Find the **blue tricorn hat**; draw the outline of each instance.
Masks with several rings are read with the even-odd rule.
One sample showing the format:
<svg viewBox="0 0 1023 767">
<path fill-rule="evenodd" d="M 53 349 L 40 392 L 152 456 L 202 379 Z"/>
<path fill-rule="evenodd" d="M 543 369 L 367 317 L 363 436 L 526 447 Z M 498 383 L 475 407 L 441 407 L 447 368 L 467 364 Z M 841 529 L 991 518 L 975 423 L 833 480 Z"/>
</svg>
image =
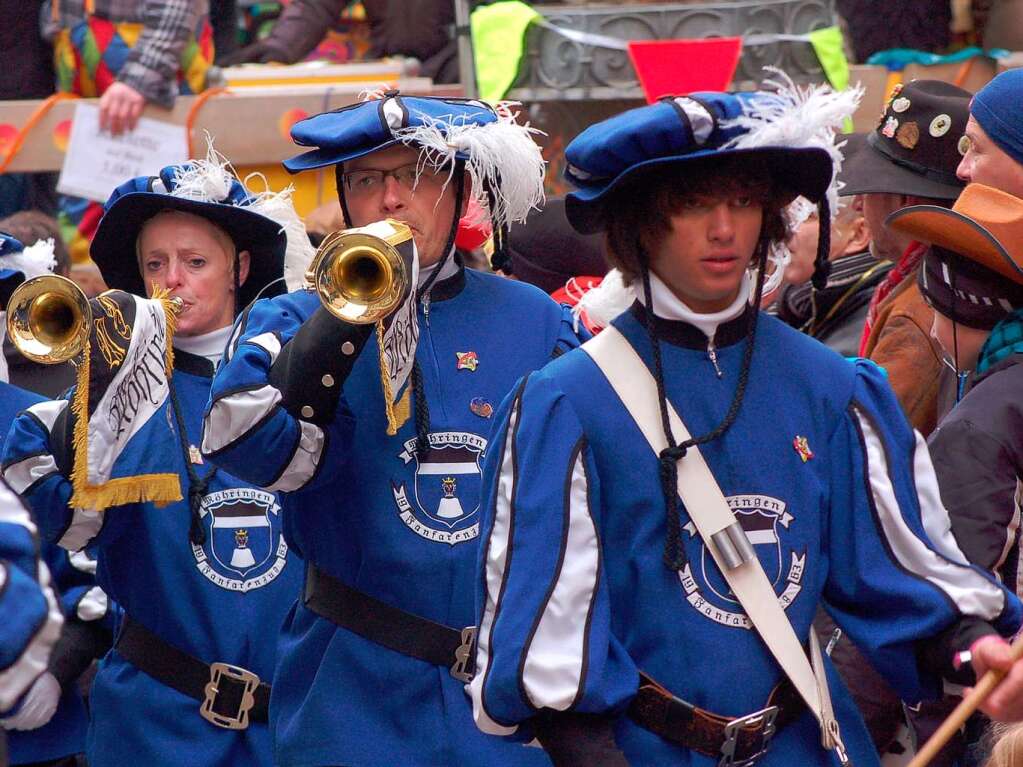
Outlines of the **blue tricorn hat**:
<svg viewBox="0 0 1023 767">
<path fill-rule="evenodd" d="M 738 156 L 755 157 L 767 163 L 773 180 L 794 198 L 800 195 L 818 203 L 826 193 L 833 178 L 833 156 L 821 145 L 766 144 L 758 140 L 748 140 L 757 128 L 770 125 L 770 120 L 750 118 L 750 114 L 784 111 L 778 105 L 779 95 L 763 93 L 737 94 L 710 92 L 681 97 L 666 97 L 653 104 L 629 110 L 585 129 L 566 148 L 566 177 L 576 188 L 567 196 L 566 212 L 571 223 L 580 233 L 591 234 L 604 228 L 604 205 L 610 195 L 623 184 L 652 169 L 672 165 L 682 170 L 686 164 L 713 157 Z"/>
<path fill-rule="evenodd" d="M 4 311 L 14 290 L 26 280 L 52 272 L 56 265 L 54 254 L 54 244 L 52 239 L 40 240 L 27 246 L 13 236 L 4 232 L 0 232 L 0 312 Z"/>
<path fill-rule="evenodd" d="M 284 166 L 292 172 L 340 164 L 395 145 L 415 147 L 419 150 L 421 162 L 436 169 L 448 168 L 460 161 L 471 180 L 471 192 L 478 204 L 481 220 L 489 219 L 494 228 L 495 250 L 492 262 L 497 268 L 506 256 L 507 232 L 511 223 L 524 221 L 531 210 L 537 209 L 543 202 L 545 164 L 540 149 L 531 136 L 537 132 L 526 124 L 520 126 L 510 109 L 496 109 L 483 101 L 467 99 L 409 96 L 390 90 L 376 98 L 306 119 L 294 125 L 290 134 L 298 145 L 317 148 L 285 161 Z M 351 221 L 343 187 L 337 192 L 346 220 Z M 458 222 L 457 216 L 452 223 L 450 238 L 453 242 Z M 459 178 L 458 195 L 464 191 Z"/>
<path fill-rule="evenodd" d="M 21 252 L 25 249 L 23 245 L 17 238 L 0 231 L 0 312 L 5 309 L 11 294 L 25 279 L 24 273 L 16 269 L 7 268 L 2 257 Z"/>
<path fill-rule="evenodd" d="M 136 253 L 136 241 L 146 221 L 163 211 L 181 211 L 206 219 L 226 232 L 239 252 L 244 250 L 250 253 L 249 274 L 238 295 L 239 306 L 244 307 L 260 294 L 266 286 L 282 277 L 287 239 L 282 225 L 257 211 L 257 200 L 223 164 L 208 158 L 181 165 L 167 166 L 158 175 L 133 178 L 117 187 L 106 202 L 103 215 L 90 248 L 90 254 L 109 287 L 144 296 L 146 292 Z M 264 297 L 275 292 L 263 292 Z"/>
<path fill-rule="evenodd" d="M 436 126 L 444 133 L 449 127 L 480 126 L 498 122 L 499 118 L 494 109 L 483 101 L 452 98 L 405 96 L 396 91 L 388 91 L 379 99 L 362 102 L 310 117 L 295 124 L 291 130 L 292 139 L 300 146 L 317 148 L 284 161 L 285 168 L 293 173 L 340 163 L 401 143 L 412 143 L 401 133 Z M 457 159 L 468 160 L 468 154 L 457 152 Z"/>
</svg>

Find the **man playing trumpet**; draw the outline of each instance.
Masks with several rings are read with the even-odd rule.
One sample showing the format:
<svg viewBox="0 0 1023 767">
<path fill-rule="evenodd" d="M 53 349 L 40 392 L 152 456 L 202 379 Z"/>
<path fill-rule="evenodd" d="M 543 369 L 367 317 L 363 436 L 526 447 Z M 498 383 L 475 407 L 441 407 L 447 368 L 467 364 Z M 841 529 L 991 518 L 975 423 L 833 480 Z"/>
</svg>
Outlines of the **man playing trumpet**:
<svg viewBox="0 0 1023 767">
<path fill-rule="evenodd" d="M 113 649 L 103 660 L 91 691 L 92 717 L 86 752 L 90 765 L 270 765 L 272 759 L 266 714 L 278 632 L 285 610 L 299 590 L 301 572 L 283 539 L 278 499 L 204 462 L 199 452 L 201 421 L 215 364 L 226 345 L 236 312 L 281 275 L 287 241 L 281 225 L 261 212 L 291 208 L 286 195 L 251 195 L 212 151 L 206 160 L 164 168 L 158 176 L 132 179 L 113 191 L 92 247 L 92 255 L 113 290 L 88 303 L 68 297 L 68 315 L 77 317 L 78 333 L 88 339 L 77 359 L 79 382 L 69 399 L 40 403 L 17 418 L 6 448 L 3 477 L 27 500 L 43 537 L 73 551 L 87 546 L 98 555 L 97 582 L 126 611 Z M 27 317 L 46 306 L 38 297 L 50 294 L 52 343 L 61 345 L 75 335 L 75 321 L 62 339 L 54 325 L 61 315 L 57 287 L 43 291 L 24 308 Z"/>
<path fill-rule="evenodd" d="M 473 576 L 479 531 L 480 460 L 487 444 L 495 406 L 522 375 L 577 344 L 566 313 L 536 288 L 465 268 L 454 246 L 456 229 L 472 195 L 493 222 L 498 263 L 509 223 L 521 220 L 542 197 L 543 160 L 527 129 L 480 101 L 409 97 L 390 91 L 381 98 L 297 123 L 292 137 L 312 150 L 285 163 L 293 171 L 335 165 L 341 205 L 349 225 L 371 228 L 392 240 L 408 256 L 407 225 L 419 254 L 409 265 L 413 321 L 398 344 L 391 344 L 397 319 L 379 325 L 342 323 L 308 290 L 257 303 L 240 319 L 237 336 L 215 378 L 202 449 L 210 460 L 258 485 L 283 491 L 287 540 L 309 563 L 305 593 L 286 620 L 272 706 L 277 765 L 355 765 L 545 764 L 545 754 L 483 735 L 474 728 L 463 688 L 472 671 Z M 342 267 L 335 287 L 343 293 L 351 275 Z M 325 251 L 312 276 L 322 285 Z M 381 339 L 385 346 L 385 370 L 381 373 Z M 405 380 L 393 372 L 411 368 Z"/>
</svg>

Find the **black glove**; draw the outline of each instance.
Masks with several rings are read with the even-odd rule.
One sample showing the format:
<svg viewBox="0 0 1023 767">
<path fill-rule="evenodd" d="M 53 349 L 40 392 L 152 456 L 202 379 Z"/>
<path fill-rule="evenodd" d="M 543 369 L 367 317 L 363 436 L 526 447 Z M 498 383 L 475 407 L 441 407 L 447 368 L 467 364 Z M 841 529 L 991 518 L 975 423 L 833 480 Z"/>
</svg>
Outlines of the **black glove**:
<svg viewBox="0 0 1023 767">
<path fill-rule="evenodd" d="M 359 325 L 342 322 L 321 306 L 306 320 L 290 342 L 285 345 L 270 370 L 269 382 L 282 393 L 282 404 L 289 413 L 308 422 L 324 427 L 333 421 L 341 388 L 366 342 L 375 328 L 374 324 Z"/>
<path fill-rule="evenodd" d="M 534 729 L 537 739 L 547 753 L 555 767 L 629 767 L 624 755 L 617 747 L 614 736 L 612 718 L 608 715 L 555 712 L 546 710 L 535 719 Z"/>
<path fill-rule="evenodd" d="M 271 37 L 256 42 L 223 56 L 217 63 L 222 67 L 229 67 L 249 63 L 264 63 L 277 62 L 287 64 L 295 63 L 287 51 L 275 45 Z"/>
</svg>

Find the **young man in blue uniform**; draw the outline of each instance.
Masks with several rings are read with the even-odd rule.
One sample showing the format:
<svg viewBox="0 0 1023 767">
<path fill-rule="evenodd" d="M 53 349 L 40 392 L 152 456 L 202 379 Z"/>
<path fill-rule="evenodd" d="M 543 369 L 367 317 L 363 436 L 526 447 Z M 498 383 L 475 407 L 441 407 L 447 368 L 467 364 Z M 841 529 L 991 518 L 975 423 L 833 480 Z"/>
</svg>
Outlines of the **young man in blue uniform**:
<svg viewBox="0 0 1023 767">
<path fill-rule="evenodd" d="M 771 95 L 694 94 L 631 110 L 585 130 L 568 148 L 568 218 L 580 232 L 606 231 L 611 259 L 638 300 L 591 343 L 527 377 L 504 402 L 485 466 L 477 669 L 470 688 L 477 724 L 487 732 L 526 737 L 554 719 L 585 721 L 607 764 L 656 765 L 834 765 L 849 759 L 858 767 L 879 763 L 862 723 L 826 661 L 837 728 L 820 728 L 806 701 L 825 697 L 789 683 L 769 645 L 789 631 L 798 655 L 810 639 L 813 616 L 822 603 L 908 702 L 940 693 L 942 676 L 954 679 L 953 654 L 971 647 L 977 671 L 1006 659 L 1003 639 L 1020 625 L 1021 604 L 986 573 L 968 564 L 950 533 L 925 444 L 910 429 L 881 371 L 869 362 L 849 363 L 817 342 L 758 312 L 766 250 L 787 233 L 780 211 L 796 194 L 821 202 L 833 176 L 832 162 L 801 124 L 811 115 L 840 112 L 793 92 Z M 709 545 L 699 532 L 709 503 L 681 502 L 719 485 L 739 564 L 716 534 Z M 738 599 L 734 584 L 753 567 L 763 568 L 767 608 L 776 596 L 781 620 L 761 636 L 761 605 Z M 1020 717 L 1023 669 L 1015 667 L 1009 683 L 988 703 L 997 716 Z M 709 468 L 708 483 L 688 480 L 702 456 Z M 816 283 L 824 284 L 825 241 L 818 253 Z M 677 412 L 692 439 L 668 420 Z M 833 718 L 824 704 L 814 707 L 824 723 Z M 587 763 L 569 752 L 555 763 Z M 614 360 L 597 350 L 610 341 Z"/>
<path fill-rule="evenodd" d="M 542 196 L 543 161 L 527 130 L 482 102 L 405 96 L 392 91 L 380 98 L 302 121 L 292 131 L 297 143 L 315 148 L 285 164 L 294 171 L 335 164 L 341 205 L 349 224 L 362 227 L 387 217 L 409 225 L 418 254 L 419 273 L 413 317 L 419 332 L 410 384 L 411 417 L 388 436 L 377 340 L 371 326 L 346 325 L 326 312 L 311 289 L 256 303 L 239 322 L 238 340 L 215 378 L 203 447 L 210 460 L 256 484 L 282 490 L 287 540 L 308 563 L 307 590 L 287 620 L 271 706 L 277 765 L 364 765 L 545 764 L 544 753 L 486 736 L 474 729 L 463 686 L 470 675 L 473 576 L 479 531 L 480 460 L 487 447 L 494 408 L 520 376 L 577 344 L 569 315 L 534 287 L 464 268 L 454 248 L 455 232 L 471 193 L 493 220 L 499 254 L 510 222 L 522 219 Z"/>
<path fill-rule="evenodd" d="M 26 499 L 44 537 L 74 552 L 87 546 L 98 554 L 98 583 L 125 610 L 112 651 L 103 659 L 91 691 L 92 716 L 86 749 L 90 765 L 271 765 L 272 759 L 266 715 L 278 634 L 285 612 L 300 590 L 302 570 L 283 539 L 278 498 L 204 462 L 199 455 L 201 421 L 215 365 L 227 343 L 237 311 L 282 274 L 286 239 L 280 224 L 261 214 L 270 197 L 254 198 L 214 155 L 207 160 L 163 169 L 159 176 L 132 179 L 112 193 L 91 251 L 109 287 L 137 296 L 152 295 L 159 289 L 180 301 L 173 341 L 173 369 L 164 406 L 138 428 L 147 430 L 145 444 L 129 441 L 122 451 L 150 473 L 179 482 L 183 499 L 158 506 L 153 501 L 115 504 L 101 513 L 70 506 L 72 450 L 66 435 L 75 433 L 67 400 L 44 402 L 18 417 L 6 447 L 3 476 Z M 158 364 L 131 378 L 122 412 L 141 409 L 139 393 L 159 388 L 163 366 Z M 106 305 L 95 299 L 91 308 L 115 341 L 117 331 Z M 94 330 L 90 390 L 95 381 L 96 350 L 110 350 Z M 127 370 L 145 356 L 130 355 L 117 370 Z"/>
</svg>

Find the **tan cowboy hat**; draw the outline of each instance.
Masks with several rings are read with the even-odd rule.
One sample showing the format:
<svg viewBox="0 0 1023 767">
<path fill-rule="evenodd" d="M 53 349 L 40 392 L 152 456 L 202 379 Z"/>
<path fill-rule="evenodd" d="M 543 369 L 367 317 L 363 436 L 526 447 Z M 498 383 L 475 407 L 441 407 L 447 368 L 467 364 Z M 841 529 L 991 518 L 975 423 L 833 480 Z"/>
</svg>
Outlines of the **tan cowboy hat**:
<svg viewBox="0 0 1023 767">
<path fill-rule="evenodd" d="M 1023 284 L 1023 200 L 1000 190 L 976 183 L 966 187 L 951 209 L 933 205 L 912 206 L 893 212 L 884 223 L 894 231 L 908 235 L 921 242 L 936 245 L 965 257 L 1019 284 Z"/>
</svg>

